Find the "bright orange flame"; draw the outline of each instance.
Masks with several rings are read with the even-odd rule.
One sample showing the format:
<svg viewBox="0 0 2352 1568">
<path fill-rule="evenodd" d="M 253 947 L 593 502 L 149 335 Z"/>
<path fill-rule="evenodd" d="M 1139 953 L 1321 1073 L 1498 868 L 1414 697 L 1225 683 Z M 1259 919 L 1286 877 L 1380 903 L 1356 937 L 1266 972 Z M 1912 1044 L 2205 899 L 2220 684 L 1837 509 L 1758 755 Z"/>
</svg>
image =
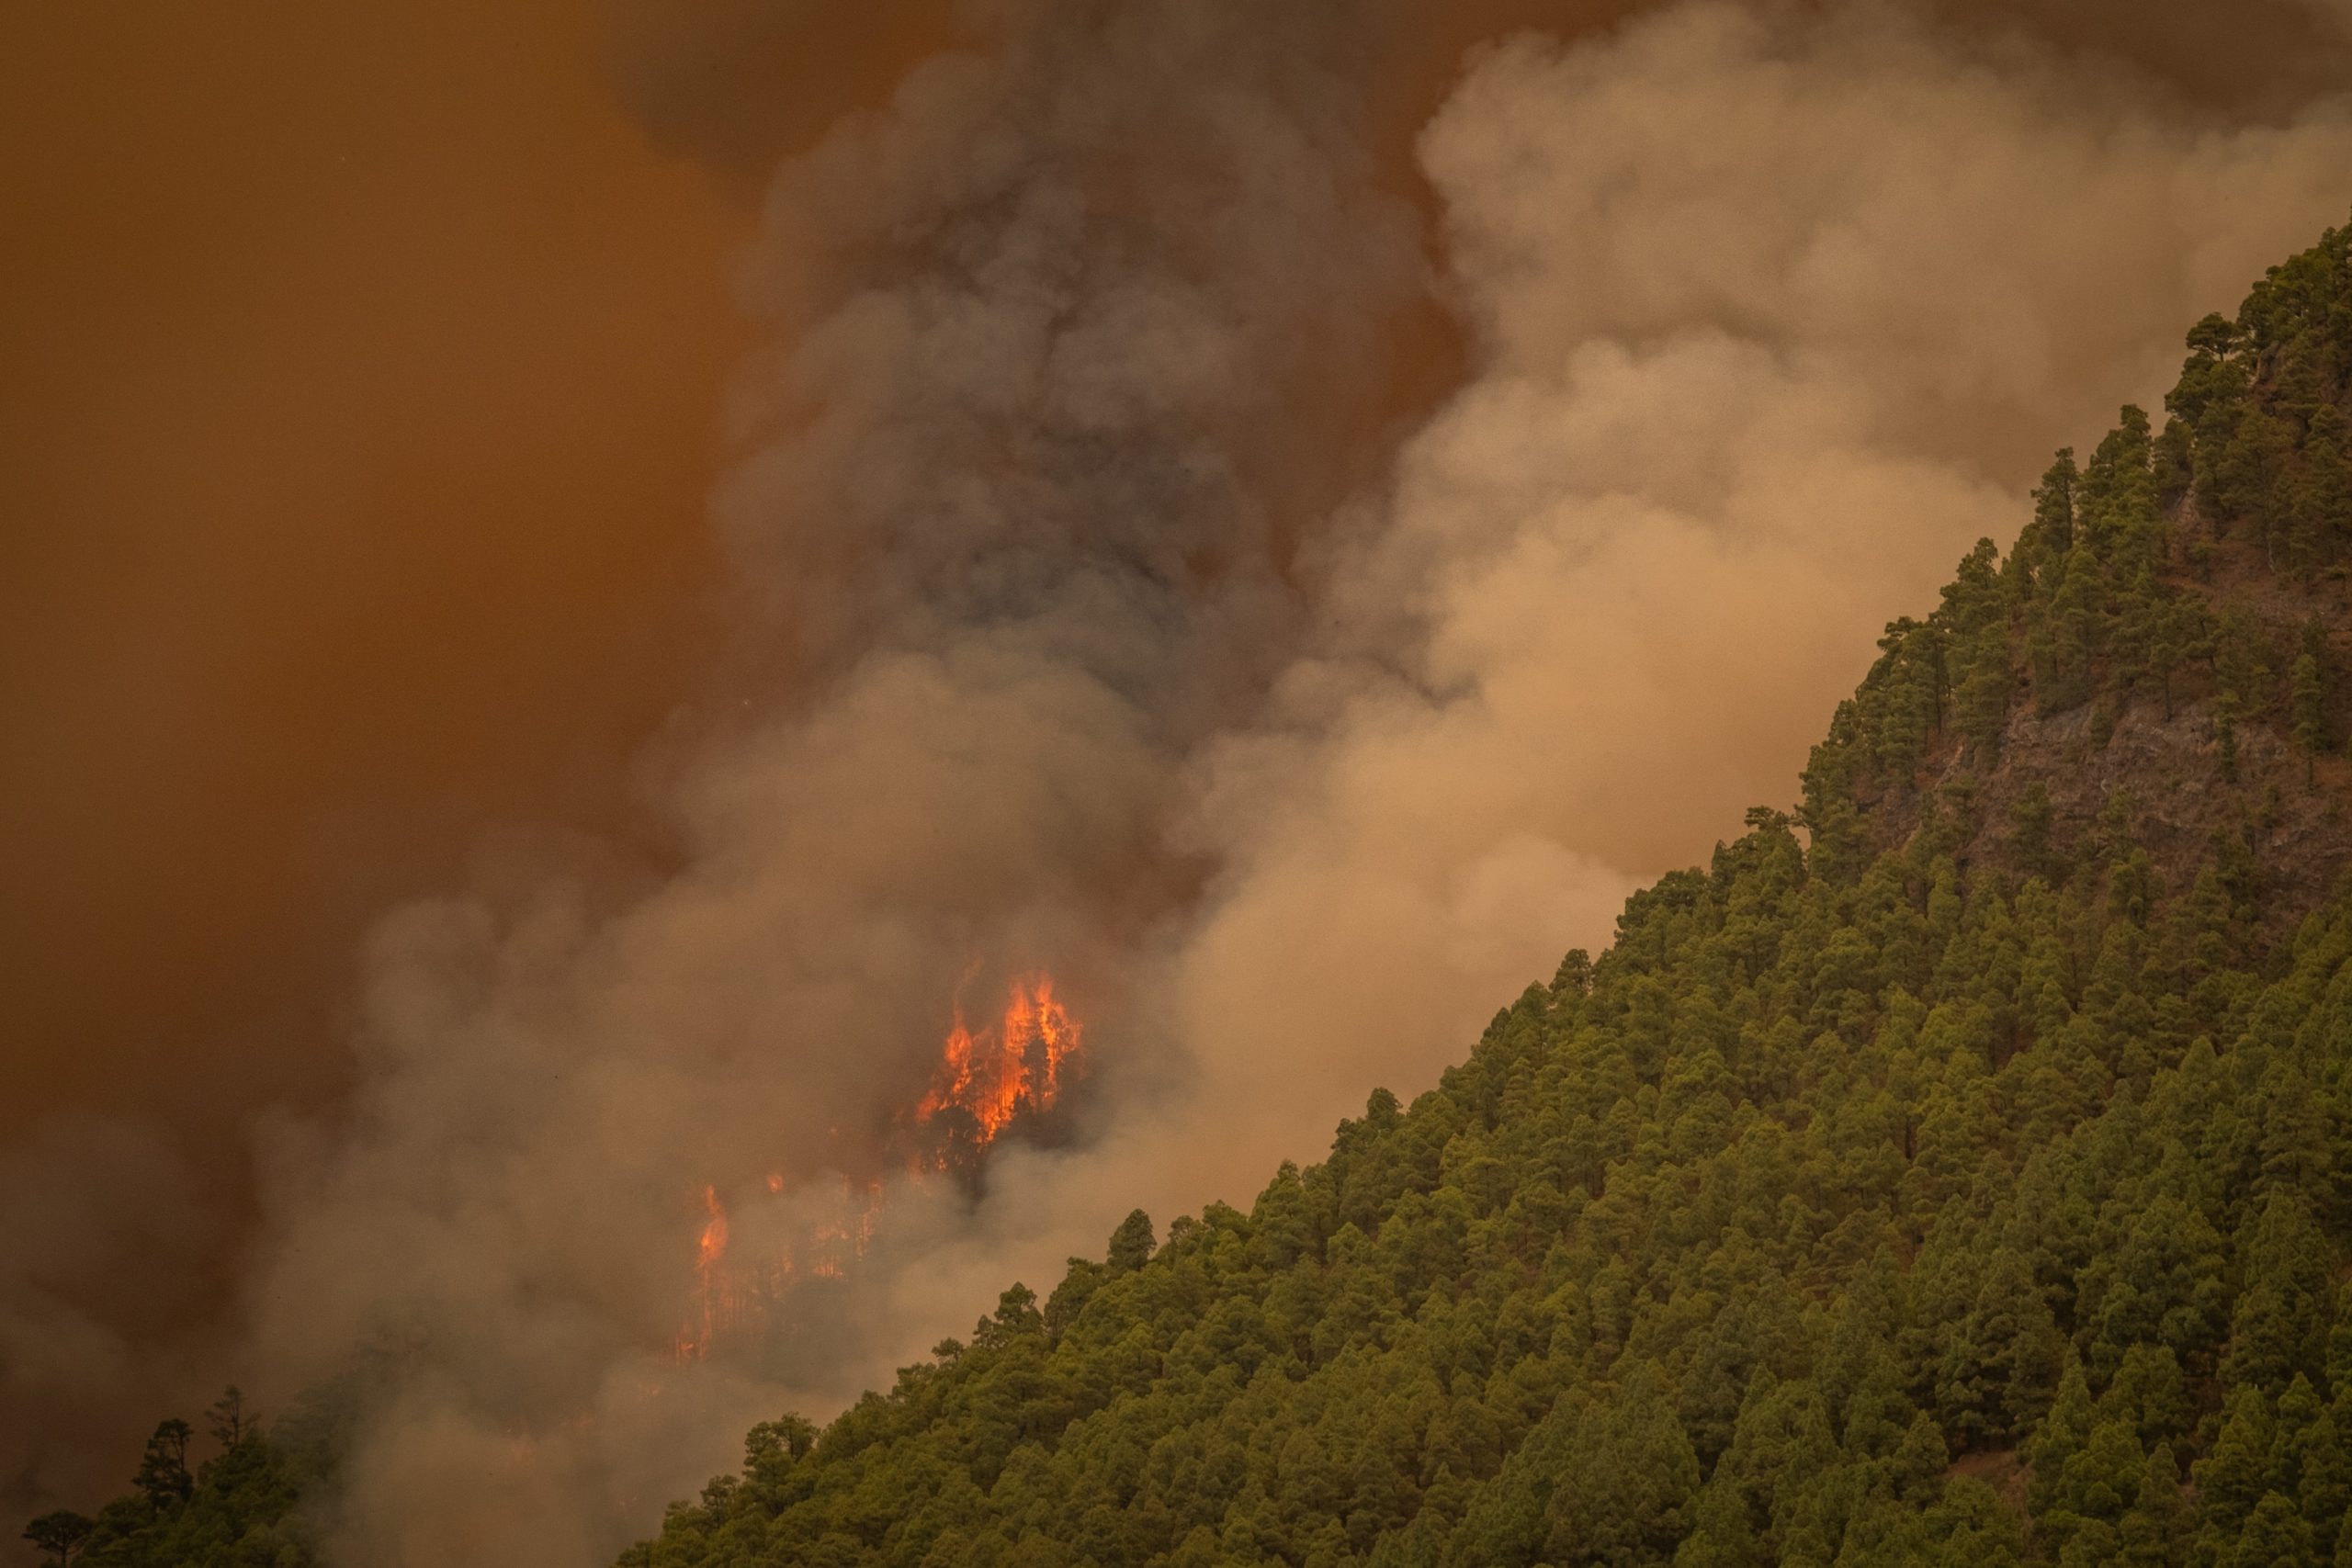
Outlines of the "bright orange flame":
<svg viewBox="0 0 2352 1568">
<path fill-rule="evenodd" d="M 801 1270 L 819 1278 L 843 1278 L 852 1263 L 865 1257 L 884 1196 L 879 1183 L 845 1178 L 836 1218 L 814 1225 L 798 1246 L 777 1244 L 767 1257 L 730 1258 L 729 1217 L 714 1186 L 706 1186 L 702 1199 L 707 1216 L 697 1240 L 694 1312 L 673 1343 L 675 1359 L 682 1362 L 708 1359 L 716 1345 L 754 1343 L 778 1321 L 773 1312 Z M 771 1173 L 764 1184 L 771 1194 L 782 1194 L 783 1174 Z"/>
<path fill-rule="evenodd" d="M 978 1123 L 981 1146 L 990 1144 L 1019 1111 L 1049 1110 L 1058 1098 L 1065 1064 L 1080 1050 L 1083 1027 L 1056 998 L 1051 976 L 1041 975 L 1012 984 L 1001 1025 L 972 1033 L 958 1005 L 931 1088 L 915 1111 L 917 1123 L 926 1123 L 949 1108 L 963 1110 Z"/>
<path fill-rule="evenodd" d="M 704 1201 L 708 1218 L 702 1230 L 698 1244 L 697 1272 L 707 1276 L 724 1259 L 729 1235 L 727 1217 L 713 1186 L 705 1185 Z"/>
<path fill-rule="evenodd" d="M 1081 1048 L 1082 1025 L 1057 998 L 1051 977 L 1041 973 L 1012 983 L 1001 1020 L 974 1033 L 957 1005 L 929 1089 L 913 1111 L 913 1122 L 922 1127 L 952 1108 L 970 1116 L 982 1151 L 1019 1115 L 1051 1110 Z M 705 1219 L 696 1244 L 695 1312 L 675 1339 L 674 1353 L 680 1361 L 707 1359 L 718 1342 L 754 1342 L 771 1327 L 772 1311 L 804 1269 L 808 1277 L 839 1278 L 867 1251 L 883 1198 L 880 1182 L 844 1178 L 842 1205 L 833 1219 L 809 1225 L 797 1246 L 775 1245 L 770 1257 L 730 1259 L 729 1217 L 714 1185 L 703 1188 Z M 917 1181 L 950 1165 L 945 1149 L 912 1156 L 910 1171 Z M 781 1197 L 787 1184 L 782 1171 L 764 1175 L 766 1192 Z"/>
<path fill-rule="evenodd" d="M 707 1357 L 715 1336 L 735 1316 L 741 1306 L 740 1296 L 723 1272 L 729 1235 L 728 1219 L 714 1186 L 705 1185 L 703 1199 L 707 1218 L 697 1239 L 695 1317 L 680 1335 L 675 1348 L 680 1360 Z"/>
</svg>

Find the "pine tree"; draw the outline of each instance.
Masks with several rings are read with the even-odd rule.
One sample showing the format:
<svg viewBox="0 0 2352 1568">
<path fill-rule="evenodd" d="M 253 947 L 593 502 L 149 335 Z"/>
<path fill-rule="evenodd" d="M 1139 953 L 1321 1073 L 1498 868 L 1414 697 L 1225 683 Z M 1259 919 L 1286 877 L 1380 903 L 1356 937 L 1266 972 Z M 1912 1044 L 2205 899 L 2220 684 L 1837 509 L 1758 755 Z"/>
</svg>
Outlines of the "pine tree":
<svg viewBox="0 0 2352 1568">
<path fill-rule="evenodd" d="M 21 1534 L 37 1550 L 50 1554 L 51 1561 L 60 1568 L 68 1568 L 96 1529 L 95 1522 L 86 1517 L 68 1511 L 54 1511 L 34 1518 Z"/>
<path fill-rule="evenodd" d="M 159 1424 L 149 1439 L 131 1483 L 145 1496 L 151 1513 L 159 1513 L 176 1504 L 183 1503 L 193 1494 L 194 1483 L 186 1462 L 193 1430 L 186 1421 L 172 1417 Z"/>
<path fill-rule="evenodd" d="M 2131 1422 L 2143 1446 L 2150 1450 L 2181 1441 L 2188 1436 L 2193 1423 L 2193 1407 L 2176 1356 L 2169 1345 L 2136 1343 L 2127 1348 L 2099 1404 L 2100 1415 Z"/>
<path fill-rule="evenodd" d="M 2118 1526 L 2119 1561 L 2134 1568 L 2180 1568 L 2195 1525 L 2195 1509 L 2182 1495 L 2177 1464 L 2170 1447 L 2160 1446 L 2145 1459 L 2132 1504 Z"/>
<path fill-rule="evenodd" d="M 223 1450 L 234 1450 L 242 1444 L 253 1429 L 253 1419 L 246 1412 L 242 1393 L 235 1385 L 230 1385 L 220 1399 L 206 1412 L 208 1430 Z"/>
<path fill-rule="evenodd" d="M 2307 651 L 2297 658 L 2291 671 L 2291 704 L 2296 740 L 2305 753 L 2307 787 L 2315 782 L 2316 757 L 2325 745 L 2325 693 L 2319 660 Z"/>
<path fill-rule="evenodd" d="M 2063 563 L 2075 545 L 2075 493 L 2081 477 L 2072 447 L 2059 450 L 2033 493 L 2034 515 L 2027 535 L 2038 558 L 2053 565 Z"/>
<path fill-rule="evenodd" d="M 2264 1495 L 2245 1521 L 2229 1555 L 2224 1559 L 2227 1568 L 2317 1568 L 2310 1529 L 2292 1501 L 2273 1491 Z"/>
<path fill-rule="evenodd" d="M 2273 1437 L 2271 1413 L 2258 1390 L 2242 1387 L 2231 1393 L 2228 1416 L 2210 1454 L 2193 1467 L 2206 1525 L 2224 1541 L 2235 1541 L 2238 1531 L 2268 1488 Z"/>
<path fill-rule="evenodd" d="M 2069 1347 L 2053 1404 L 2022 1450 L 2032 1473 L 2030 1495 L 2037 1508 L 2046 1509 L 2063 1495 L 2065 1467 L 2087 1445 L 2097 1418 L 2082 1361 Z"/>
<path fill-rule="evenodd" d="M 2347 1450 L 2343 1436 L 2343 1415 L 2339 1406 L 2325 1409 L 2300 1438 L 2298 1499 L 2318 1542 L 2336 1540 L 2348 1506 L 2352 1508 L 2352 1450 Z"/>
</svg>

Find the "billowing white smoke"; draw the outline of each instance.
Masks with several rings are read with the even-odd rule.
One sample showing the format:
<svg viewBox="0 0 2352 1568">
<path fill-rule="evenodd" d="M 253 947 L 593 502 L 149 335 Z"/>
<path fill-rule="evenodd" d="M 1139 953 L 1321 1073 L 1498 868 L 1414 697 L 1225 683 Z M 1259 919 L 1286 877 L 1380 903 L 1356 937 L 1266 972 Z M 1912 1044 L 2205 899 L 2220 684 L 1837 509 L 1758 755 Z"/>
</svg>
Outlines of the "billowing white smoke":
<svg viewBox="0 0 2352 1568">
<path fill-rule="evenodd" d="M 2153 84 L 2032 43 L 1939 32 L 1902 6 L 1672 6 L 1581 42 L 1521 39 L 1481 53 L 1420 143 L 1441 212 L 1444 290 L 1476 344 L 1472 377 L 1365 488 L 1385 345 L 1423 280 L 1409 213 L 1377 190 L 1356 97 L 1378 18 L 1351 6 L 1045 0 L 1017 8 L 999 53 L 937 61 L 778 179 L 759 290 L 778 313 L 777 350 L 747 378 L 741 461 L 717 508 L 742 569 L 747 706 L 668 775 L 683 868 L 627 901 L 552 877 L 524 898 L 457 898 L 388 919 L 373 950 L 361 1093 L 342 1122 L 272 1133 L 269 1242 L 251 1278 L 248 1365 L 288 1391 L 343 1377 L 364 1416 L 339 1506 L 350 1563 L 594 1562 L 730 1455 L 742 1425 L 796 1404 L 817 1416 L 1106 1234 L 1126 1210 L 1246 1200 L 1283 1156 L 1307 1157 L 1374 1082 L 1412 1093 L 1568 945 L 1600 946 L 1623 893 L 1792 794 L 1795 769 L 1889 615 L 1919 608 L 1977 536 L 2010 534 L 2050 445 L 2095 436 L 2124 398 L 2153 399 L 2177 361 L 2178 332 L 2352 202 L 2352 127 L 2340 98 L 2258 127 L 2206 120 Z M 976 961 L 992 976 L 1049 964 L 1090 1012 L 1098 1091 L 1075 1145 L 1001 1148 L 983 1194 L 898 1189 L 862 1269 L 797 1300 L 788 1347 L 766 1365 L 674 1364 L 703 1182 L 725 1195 L 741 1245 L 806 1232 L 921 1090 L 957 983 Z"/>
<path fill-rule="evenodd" d="M 1323 578 L 1325 643 L 1286 672 L 1261 728 L 1204 750 L 1196 831 L 1225 870 L 1171 983 L 1184 1033 L 1227 1085 L 1213 1100 L 1269 1111 L 1254 1149 L 1220 1138 L 1220 1187 L 1296 1153 L 1370 1080 L 1423 1085 L 1487 1013 L 1577 943 L 1600 946 L 1623 894 L 1738 829 L 1745 807 L 1792 803 L 1803 759 L 1894 614 L 1922 612 L 1977 537 L 2012 537 L 2052 446 L 2095 440 L 2127 398 L 2155 407 L 2181 361 L 2180 331 L 2352 209 L 2352 120 L 2340 96 L 2278 127 L 2217 127 L 2137 82 L 2011 40 L 1975 47 L 1887 5 L 1804 13 L 1696 4 L 1653 14 L 1606 42 L 1515 41 L 1483 54 L 1421 142 L 1442 208 L 1450 287 L 1479 344 L 1476 376 L 1399 454 L 1393 500 L 1371 536 L 1335 543 Z M 1292 1093 L 1256 1069 L 1261 1037 L 1279 1041 Z"/>
</svg>

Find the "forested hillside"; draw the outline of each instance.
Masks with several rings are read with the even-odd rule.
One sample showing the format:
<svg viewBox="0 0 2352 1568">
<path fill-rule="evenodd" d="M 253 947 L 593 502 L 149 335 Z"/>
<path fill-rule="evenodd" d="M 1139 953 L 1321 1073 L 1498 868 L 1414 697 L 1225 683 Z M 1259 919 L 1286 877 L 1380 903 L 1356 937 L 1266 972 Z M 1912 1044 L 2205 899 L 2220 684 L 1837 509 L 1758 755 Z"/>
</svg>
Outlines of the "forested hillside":
<svg viewBox="0 0 2352 1568">
<path fill-rule="evenodd" d="M 1754 810 L 1744 837 L 1631 898 L 1602 956 L 1577 953 L 1497 1016 L 1468 1058 L 1408 1106 L 1378 1089 L 1317 1167 L 1280 1170 L 1246 1212 L 1218 1204 L 1156 1233 L 1139 1213 L 1041 1298 L 1015 1285 L 975 1327 L 821 1428 L 789 1416 L 750 1433 L 743 1468 L 673 1507 L 630 1568 L 777 1565 L 1445 1565 L 2352 1564 L 2352 230 L 2273 270 L 2234 319 L 2200 322 L 2163 427 L 2133 409 L 2085 461 L 2060 455 L 2013 549 L 1973 551 L 1932 613 L 1890 626 L 1880 660 L 1812 756 L 1796 811 Z M 81 1561 L 117 1564 L 294 1562 L 306 1553 L 285 1507 L 323 1446 L 275 1431 L 104 1510 Z"/>
<path fill-rule="evenodd" d="M 2132 409 L 2085 463 L 2062 453 L 2014 549 L 1973 551 L 1932 615 L 1890 626 L 1881 659 L 1811 761 L 1799 812 L 1754 811 L 1747 835 L 1631 899 L 1602 957 L 1577 953 L 1498 1016 L 1468 1058 L 1408 1107 L 1379 1089 L 1317 1167 L 1281 1169 L 1251 1206 L 1179 1218 L 1160 1245 L 1140 1213 L 1040 1299 L 1016 1285 L 975 1328 L 821 1429 L 790 1417 L 752 1432 L 741 1474 L 720 1477 L 622 1561 L 652 1568 L 764 1564 L 1762 1565 L 2352 1563 L 2352 1292 L 2339 1290 L 2352 1249 L 2352 902 L 2335 886 L 2347 858 L 2346 565 L 2352 562 L 2352 231 L 2336 231 L 2260 283 L 2236 319 L 2200 322 L 2163 429 Z"/>
</svg>

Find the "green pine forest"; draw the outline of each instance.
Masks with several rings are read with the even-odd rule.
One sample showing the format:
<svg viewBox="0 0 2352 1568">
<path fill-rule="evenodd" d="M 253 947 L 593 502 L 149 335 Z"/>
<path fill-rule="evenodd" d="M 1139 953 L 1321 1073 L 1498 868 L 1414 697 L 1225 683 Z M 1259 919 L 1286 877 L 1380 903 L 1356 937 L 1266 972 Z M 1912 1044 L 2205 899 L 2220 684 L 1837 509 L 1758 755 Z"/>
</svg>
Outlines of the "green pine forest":
<svg viewBox="0 0 2352 1568">
<path fill-rule="evenodd" d="M 1016 1284 L 976 1326 L 822 1427 L 791 1416 L 751 1431 L 741 1469 L 673 1506 L 622 1568 L 1526 1568 L 2120 1564 L 2164 1568 L 2352 1566 L 2352 227 L 2269 272 L 2236 315 L 2198 323 L 2162 426 L 2132 408 L 2086 459 L 2060 453 L 2012 549 L 1980 543 L 1924 619 L 1898 619 L 1805 770 L 1797 808 L 1752 810 L 1743 837 L 1629 899 L 1605 953 L 1577 953 L 1498 1014 L 1467 1058 L 1409 1104 L 1379 1089 L 1313 1168 L 1283 1167 L 1246 1211 L 1217 1203 L 1157 1232 L 1139 1212 L 1042 1297 Z M 316 1431 L 246 1429 L 190 1473 L 186 1427 L 165 1424 L 130 1496 L 107 1505 L 62 1552 L 96 1564 L 300 1565 L 314 1553 L 300 1497 L 332 1465 Z"/>
</svg>

